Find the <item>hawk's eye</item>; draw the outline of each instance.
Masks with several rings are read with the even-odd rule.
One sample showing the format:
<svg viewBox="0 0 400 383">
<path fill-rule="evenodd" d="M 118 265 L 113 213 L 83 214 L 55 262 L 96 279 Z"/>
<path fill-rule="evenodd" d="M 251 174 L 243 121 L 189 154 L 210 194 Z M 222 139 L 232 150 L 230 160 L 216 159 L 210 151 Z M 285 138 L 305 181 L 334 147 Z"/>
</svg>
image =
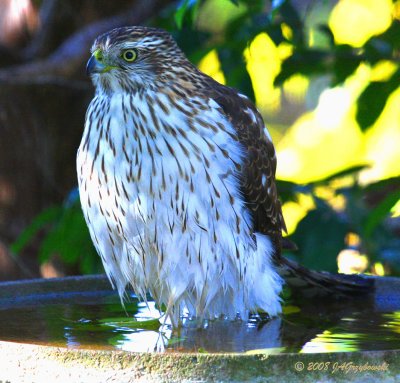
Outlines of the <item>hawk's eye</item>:
<svg viewBox="0 0 400 383">
<path fill-rule="evenodd" d="M 136 50 L 132 49 L 128 49 L 124 51 L 123 51 L 122 55 L 121 55 L 124 60 L 128 62 L 132 62 L 136 60 L 137 54 Z"/>
</svg>

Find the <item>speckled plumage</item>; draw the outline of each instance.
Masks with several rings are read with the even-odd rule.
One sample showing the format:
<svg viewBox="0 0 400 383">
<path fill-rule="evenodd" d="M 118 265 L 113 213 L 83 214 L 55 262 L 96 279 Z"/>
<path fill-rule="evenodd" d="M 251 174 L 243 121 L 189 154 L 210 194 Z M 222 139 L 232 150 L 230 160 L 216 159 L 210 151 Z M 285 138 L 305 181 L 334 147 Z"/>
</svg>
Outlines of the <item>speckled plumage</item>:
<svg viewBox="0 0 400 383">
<path fill-rule="evenodd" d="M 127 27 L 113 30 L 97 38 L 94 44 L 88 68 L 97 91 L 88 109 L 82 141 L 78 151 L 77 166 L 81 203 L 91 236 L 109 277 L 121 296 L 129 284 L 142 298 L 149 291 L 158 304 L 165 304 L 173 324 L 177 326 L 181 314 L 186 310 L 192 317 L 211 318 L 221 315 L 234 318 L 239 314 L 243 319 L 251 311 L 261 309 L 273 316 L 281 311 L 279 295 L 283 284 L 276 267 L 280 264 L 281 232 L 285 227 L 275 185 L 276 158 L 274 148 L 260 114 L 249 100 L 232 89 L 219 84 L 201 72 L 189 62 L 168 33 L 159 29 L 140 27 Z M 137 57 L 133 62 L 125 62 L 120 53 L 132 49 Z"/>
</svg>

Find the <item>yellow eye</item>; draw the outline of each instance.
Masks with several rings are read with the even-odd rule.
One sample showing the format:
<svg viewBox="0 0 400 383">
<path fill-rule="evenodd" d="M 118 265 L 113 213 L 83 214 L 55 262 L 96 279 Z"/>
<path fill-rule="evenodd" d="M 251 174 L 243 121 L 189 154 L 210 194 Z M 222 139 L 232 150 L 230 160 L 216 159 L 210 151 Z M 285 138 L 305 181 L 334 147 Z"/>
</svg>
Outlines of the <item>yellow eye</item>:
<svg viewBox="0 0 400 383">
<path fill-rule="evenodd" d="M 137 52 L 133 49 L 127 49 L 122 53 L 122 57 L 125 61 L 130 62 L 136 61 L 135 60 L 137 56 Z"/>
</svg>

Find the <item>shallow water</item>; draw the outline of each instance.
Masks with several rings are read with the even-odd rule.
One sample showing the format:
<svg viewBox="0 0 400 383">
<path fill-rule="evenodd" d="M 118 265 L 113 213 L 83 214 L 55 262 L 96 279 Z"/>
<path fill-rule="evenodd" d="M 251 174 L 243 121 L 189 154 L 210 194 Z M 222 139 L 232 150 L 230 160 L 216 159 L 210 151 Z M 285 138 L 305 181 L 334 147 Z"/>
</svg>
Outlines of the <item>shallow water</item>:
<svg viewBox="0 0 400 383">
<path fill-rule="evenodd" d="M 173 331 L 169 325 L 160 323 L 160 314 L 151 300 L 147 306 L 133 298 L 122 308 L 118 297 L 112 293 L 82 296 L 72 296 L 59 303 L 52 303 L 47 300 L 0 307 L 0 340 L 60 346 L 71 348 L 114 349 L 129 351 L 190 352 L 223 352 L 256 353 L 260 351 L 274 353 L 303 353 L 348 352 L 370 350 L 389 350 L 400 349 L 400 307 L 393 307 L 389 310 L 381 307 L 372 300 L 360 299 L 335 301 L 317 300 L 299 303 L 294 301 L 284 307 L 284 313 L 281 317 L 270 320 L 251 317 L 249 321 L 231 321 L 220 319 L 199 324 L 195 321 L 186 319 L 181 329 Z"/>
</svg>

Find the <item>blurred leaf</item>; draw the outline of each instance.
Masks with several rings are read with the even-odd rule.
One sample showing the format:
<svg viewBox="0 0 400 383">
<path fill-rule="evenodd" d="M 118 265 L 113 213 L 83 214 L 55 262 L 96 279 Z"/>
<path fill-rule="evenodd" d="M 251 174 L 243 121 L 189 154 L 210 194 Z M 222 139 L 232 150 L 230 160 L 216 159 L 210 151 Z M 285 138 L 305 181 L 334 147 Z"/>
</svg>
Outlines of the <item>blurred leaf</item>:
<svg viewBox="0 0 400 383">
<path fill-rule="evenodd" d="M 305 46 L 304 37 L 304 24 L 301 18 L 296 9 L 289 0 L 285 0 L 280 3 L 273 11 L 274 16 L 276 19 L 278 11 L 283 22 L 289 26 L 295 32 L 293 35 L 293 42 L 299 47 Z"/>
<path fill-rule="evenodd" d="M 227 81 L 227 85 L 237 89 L 244 94 L 254 101 L 255 97 L 250 76 L 245 68 L 245 62 L 244 64 L 241 50 L 239 55 L 236 49 L 232 49 L 228 48 L 218 49 L 218 56 L 221 64 L 221 68 L 224 74 Z M 241 65 L 237 65 L 238 59 L 242 61 Z"/>
<path fill-rule="evenodd" d="M 174 19 L 178 29 L 182 29 L 185 18 L 187 18 L 189 13 L 189 23 L 192 24 L 195 19 L 196 19 L 198 10 L 200 4 L 200 0 L 185 0 L 181 2 L 181 4 L 177 9 L 174 16 Z"/>
<path fill-rule="evenodd" d="M 284 81 L 288 79 L 295 74 L 302 74 L 306 76 L 328 72 L 328 68 L 332 66 L 333 58 L 330 52 L 319 50 L 297 50 L 282 63 L 281 71 L 275 79 L 275 85 L 282 85 Z"/>
<path fill-rule="evenodd" d="M 302 185 L 298 184 L 288 181 L 281 180 L 277 180 L 276 182 L 280 200 L 283 203 L 290 201 L 292 201 L 296 202 L 298 199 L 298 194 L 301 193 L 307 193 L 305 194 L 311 193 L 312 189 L 308 186 L 306 185 Z"/>
<path fill-rule="evenodd" d="M 387 240 L 384 245 L 381 254 L 381 259 L 383 260 L 384 264 L 389 266 L 392 269 L 398 273 L 400 273 L 400 256 L 399 258 L 400 250 L 400 239 L 398 238 L 393 238 L 393 236 Z"/>
<path fill-rule="evenodd" d="M 393 75 L 389 81 L 383 82 L 371 82 L 361 94 L 358 100 L 358 107 L 356 117 L 358 123 L 363 131 L 373 125 L 381 113 L 391 93 L 399 87 L 400 79 L 400 68 Z"/>
<path fill-rule="evenodd" d="M 284 304 L 289 304 L 291 303 L 292 291 L 290 287 L 286 284 L 284 284 L 280 295 L 284 302 Z"/>
<path fill-rule="evenodd" d="M 340 45 L 335 48 L 334 52 L 333 73 L 334 77 L 333 78 L 332 86 L 335 86 L 344 82 L 348 76 L 352 75 L 364 59 L 365 58 L 353 50 L 355 49 L 348 45 Z"/>
<path fill-rule="evenodd" d="M 388 195 L 384 200 L 379 203 L 377 207 L 376 207 L 369 213 L 364 225 L 364 230 L 365 236 L 370 236 L 375 228 L 382 222 L 382 220 L 388 216 L 392 208 L 400 199 L 400 190 L 396 190 Z"/>
<path fill-rule="evenodd" d="M 175 22 L 179 30 L 180 29 L 182 28 L 183 20 L 184 16 L 187 11 L 189 3 L 189 0 L 185 0 L 178 8 L 174 16 Z"/>
<path fill-rule="evenodd" d="M 86 273 L 92 273 L 101 270 L 99 259 L 93 246 L 86 223 L 78 200 L 68 208 L 64 208 L 59 217 L 58 221 L 42 242 L 39 252 L 39 259 L 42 264 L 54 254 L 58 254 L 66 264 L 79 264 L 81 272 Z"/>
<path fill-rule="evenodd" d="M 11 251 L 16 254 L 18 254 L 38 233 L 38 232 L 56 221 L 62 213 L 62 207 L 58 206 L 54 206 L 45 210 L 41 213 L 35 217 L 31 224 L 23 231 L 17 239 L 11 246 Z"/>
<path fill-rule="evenodd" d="M 43 230 L 47 233 L 43 240 L 41 241 L 38 254 L 38 259 L 40 263 L 46 262 L 55 254 L 59 255 L 64 262 L 69 265 L 78 265 L 80 272 L 85 274 L 96 273 L 102 271 L 101 261 L 92 243 L 86 223 L 84 219 L 79 200 L 72 192 L 64 205 L 49 208 L 40 213 L 26 229 L 22 233 L 12 245 L 11 250 L 17 254 Z"/>
<path fill-rule="evenodd" d="M 374 36 L 368 40 L 364 47 L 366 57 L 370 63 L 375 63 L 383 59 L 394 59 L 398 55 L 398 51 L 400 48 L 400 20 L 394 19 L 391 25 L 385 32 L 378 36 Z"/>
<path fill-rule="evenodd" d="M 353 74 L 363 60 L 365 58 L 351 47 L 346 45 L 336 46 L 329 50 L 315 49 L 306 49 L 297 47 L 293 54 L 283 61 L 281 71 L 275 80 L 275 85 L 281 85 L 286 80 L 295 74 L 301 74 L 308 76 L 326 74 L 330 75 L 332 79 L 332 86 L 335 86 L 345 81 L 347 77 Z"/>
<path fill-rule="evenodd" d="M 266 13 L 260 13 L 262 9 L 260 1 L 254 1 L 251 7 L 249 6 L 246 12 L 231 21 L 226 29 L 223 42 L 217 46 L 218 57 L 220 61 L 222 70 L 225 76 L 228 86 L 238 89 L 242 93 L 246 95 L 255 102 L 254 92 L 251 80 L 246 68 L 246 64 L 244 58 L 244 51 L 252 40 L 260 33 L 264 32 L 269 22 Z"/>
<path fill-rule="evenodd" d="M 382 40 L 389 44 L 393 47 L 394 51 L 400 49 L 400 38 L 399 40 L 400 32 L 400 20 L 397 18 L 395 18 L 392 23 L 390 27 L 382 34 L 378 36 L 371 39 L 371 40 L 376 39 Z"/>
<path fill-rule="evenodd" d="M 365 191 L 368 193 L 379 190 L 383 190 L 386 188 L 399 188 L 400 190 L 400 176 L 396 177 L 393 177 L 371 183 L 365 186 Z"/>
<path fill-rule="evenodd" d="M 333 211 L 324 201 L 319 201 L 318 208 L 309 212 L 300 222 L 297 227 L 296 232 L 290 237 L 298 246 L 299 250 L 296 254 L 303 265 L 310 268 L 318 270 L 324 270 L 332 272 L 337 272 L 337 263 L 336 259 L 339 252 L 343 249 L 345 236 L 348 231 L 347 224 L 340 219 L 335 211 Z"/>
<path fill-rule="evenodd" d="M 329 175 L 326 177 L 310 183 L 312 185 L 321 185 L 327 184 L 336 179 L 345 177 L 346 176 L 353 175 L 369 167 L 369 165 L 365 164 L 361 165 L 356 165 L 337 172 Z"/>
<path fill-rule="evenodd" d="M 333 33 L 329 26 L 325 24 L 322 24 L 318 26 L 318 30 L 329 39 L 328 40 L 330 46 L 334 46 L 335 44 L 334 34 Z"/>
</svg>

